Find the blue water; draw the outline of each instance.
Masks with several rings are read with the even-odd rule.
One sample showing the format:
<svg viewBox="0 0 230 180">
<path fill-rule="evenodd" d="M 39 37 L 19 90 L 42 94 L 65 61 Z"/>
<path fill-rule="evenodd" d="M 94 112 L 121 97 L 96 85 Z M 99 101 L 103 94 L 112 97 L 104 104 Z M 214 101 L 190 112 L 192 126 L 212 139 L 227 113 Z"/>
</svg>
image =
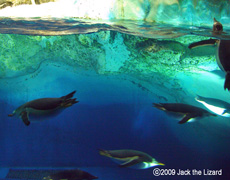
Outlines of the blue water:
<svg viewBox="0 0 230 180">
<path fill-rule="evenodd" d="M 1 94 L 0 103 L 0 115 L 1 119 L 0 130 L 0 177 L 4 180 L 9 169 L 27 169 L 29 173 L 31 169 L 52 169 L 79 168 L 97 176 L 102 180 L 140 180 L 163 179 L 201 179 L 208 180 L 229 179 L 230 175 L 229 166 L 230 160 L 229 152 L 230 148 L 228 127 L 222 128 L 213 123 L 214 118 L 207 118 L 198 122 L 179 125 L 176 119 L 152 107 L 152 102 L 166 102 L 170 101 L 171 96 L 167 96 L 168 91 L 164 92 L 164 87 L 160 87 L 153 82 L 142 81 L 138 74 L 130 74 L 100 75 L 91 70 L 87 70 L 77 67 L 73 70 L 67 65 L 52 66 L 52 64 L 44 63 L 40 68 L 37 76 L 23 75 L 18 77 L 1 79 L 0 90 Z M 161 169 L 189 170 L 197 169 L 202 171 L 205 169 L 222 170 L 223 175 L 207 176 L 203 175 L 199 176 L 168 176 L 154 177 L 152 172 L 154 167 L 143 170 L 139 170 L 128 168 L 120 168 L 108 158 L 99 155 L 98 149 L 134 149 L 148 153 L 166 166 L 157 166 Z M 57 116 L 45 121 L 33 123 L 27 128 L 19 118 L 8 118 L 7 115 L 20 105 L 30 100 L 45 97 L 60 97 L 75 90 L 77 91 L 74 96 L 80 101 Z M 17 179 L 26 179 L 19 175 Z M 222 120 L 229 125 L 228 120 Z M 208 37 L 209 32 L 205 33 Z"/>
</svg>

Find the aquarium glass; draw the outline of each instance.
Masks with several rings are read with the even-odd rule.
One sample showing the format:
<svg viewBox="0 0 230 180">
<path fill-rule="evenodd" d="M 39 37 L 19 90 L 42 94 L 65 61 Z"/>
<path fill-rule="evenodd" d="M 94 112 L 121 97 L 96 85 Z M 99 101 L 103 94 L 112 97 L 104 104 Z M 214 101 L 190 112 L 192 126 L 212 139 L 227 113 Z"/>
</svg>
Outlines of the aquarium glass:
<svg viewBox="0 0 230 180">
<path fill-rule="evenodd" d="M 181 179 L 226 180 L 230 178 L 230 94 L 228 90 L 230 66 L 230 0 L 222 0 L 98 0 L 2 0 L 0 4 L 0 143 L 0 179 L 5 180 L 47 179 L 54 180 L 59 179 L 80 180 L 87 179 L 114 180 L 138 180 L 169 179 L 176 180 Z"/>
</svg>

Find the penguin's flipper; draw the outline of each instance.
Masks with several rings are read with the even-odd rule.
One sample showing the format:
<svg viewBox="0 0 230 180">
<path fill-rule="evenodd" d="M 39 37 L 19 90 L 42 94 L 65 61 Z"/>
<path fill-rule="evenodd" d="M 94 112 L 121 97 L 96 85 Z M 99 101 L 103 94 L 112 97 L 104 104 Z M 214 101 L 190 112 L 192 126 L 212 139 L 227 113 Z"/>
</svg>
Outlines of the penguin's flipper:
<svg viewBox="0 0 230 180">
<path fill-rule="evenodd" d="M 138 161 L 139 157 L 140 156 L 135 156 L 131 158 L 127 161 L 122 164 L 119 165 L 119 167 L 124 168 L 124 167 L 128 167 L 136 165 L 138 162 L 139 164 L 139 159 Z"/>
<path fill-rule="evenodd" d="M 214 39 L 210 39 L 208 40 L 204 40 L 190 44 L 188 47 L 189 49 L 193 49 L 193 48 L 201 46 L 214 45 L 216 43 L 217 43 L 218 40 Z"/>
<path fill-rule="evenodd" d="M 28 113 L 26 111 L 22 111 L 24 112 L 21 112 L 20 116 L 25 125 L 28 126 L 30 125 L 30 122 L 28 117 Z"/>
<path fill-rule="evenodd" d="M 229 92 L 230 88 L 230 73 L 229 70 L 226 74 L 225 79 L 224 88 L 226 91 L 226 88 Z"/>
<path fill-rule="evenodd" d="M 191 113 L 187 114 L 186 114 L 181 121 L 177 122 L 180 124 L 183 124 L 187 122 L 192 118 L 196 117 L 196 115 L 194 114 L 189 114 Z"/>
</svg>

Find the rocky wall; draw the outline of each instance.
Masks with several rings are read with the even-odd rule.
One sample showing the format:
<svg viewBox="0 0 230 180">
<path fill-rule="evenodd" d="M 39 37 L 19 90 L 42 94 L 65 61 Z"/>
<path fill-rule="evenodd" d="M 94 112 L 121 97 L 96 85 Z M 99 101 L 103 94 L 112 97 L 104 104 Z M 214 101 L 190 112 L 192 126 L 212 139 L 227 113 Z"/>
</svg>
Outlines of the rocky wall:
<svg viewBox="0 0 230 180">
<path fill-rule="evenodd" d="M 100 0 L 0 0 L 0 6 L 3 10 L 0 11 L 0 16 L 35 17 L 51 16 L 52 17 L 72 17 L 88 19 L 107 19 L 111 20 L 115 19 L 142 20 L 153 22 L 159 22 L 175 24 L 204 25 L 208 25 L 212 23 L 214 17 L 221 21 L 225 26 L 229 26 L 230 8 L 230 1 L 226 0 L 218 0 L 220 1 L 212 0 L 106 0 L 108 1 Z M 24 4 L 30 5 L 33 4 L 33 6 L 19 7 L 18 6 Z M 6 8 L 7 7 L 13 7 L 11 8 Z"/>
<path fill-rule="evenodd" d="M 95 71 L 99 74 L 110 74 L 131 73 L 146 74 L 157 73 L 169 77 L 173 76 L 179 72 L 202 71 L 208 71 L 218 69 L 215 60 L 215 47 L 203 48 L 196 48 L 193 50 L 189 50 L 187 46 L 190 42 L 198 41 L 206 37 L 190 36 L 186 36 L 174 39 L 170 39 L 158 40 L 138 37 L 111 31 L 103 31 L 98 33 L 62 36 L 31 36 L 17 35 L 1 34 L 0 43 L 1 43 L 0 56 L 0 78 L 6 78 L 15 77 L 27 74 L 33 73 L 38 70 L 40 66 L 44 61 L 51 62 L 53 61 L 68 64 L 74 67 L 82 67 L 86 69 L 90 69 Z"/>
</svg>

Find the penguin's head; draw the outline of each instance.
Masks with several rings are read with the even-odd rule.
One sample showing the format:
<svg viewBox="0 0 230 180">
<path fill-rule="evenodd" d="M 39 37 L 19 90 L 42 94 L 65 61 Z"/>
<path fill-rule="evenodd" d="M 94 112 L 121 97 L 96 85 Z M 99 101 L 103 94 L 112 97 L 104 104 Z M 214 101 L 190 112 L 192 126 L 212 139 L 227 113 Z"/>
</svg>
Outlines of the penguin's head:
<svg viewBox="0 0 230 180">
<path fill-rule="evenodd" d="M 16 110 L 14 110 L 12 114 L 8 114 L 8 117 L 12 117 L 16 114 Z"/>
<path fill-rule="evenodd" d="M 201 96 L 197 96 L 195 99 L 196 101 L 204 105 L 206 108 L 215 113 L 215 114 L 210 113 L 208 112 L 204 114 L 207 116 L 211 116 L 209 115 L 213 116 L 216 116 L 216 114 L 223 116 L 221 115 L 224 114 L 226 109 L 216 106 L 213 105 L 206 102 Z"/>
<path fill-rule="evenodd" d="M 142 169 L 150 168 L 151 167 L 158 166 L 159 165 L 164 166 L 165 164 L 157 162 L 154 158 L 153 158 L 151 162 L 143 162 L 143 168 Z"/>
<path fill-rule="evenodd" d="M 221 34 L 223 31 L 223 27 L 221 23 L 219 22 L 214 18 L 213 30 L 213 34 Z"/>
<path fill-rule="evenodd" d="M 222 116 L 226 117 L 230 117 L 230 110 L 227 110 L 225 109 L 222 114 Z"/>
</svg>

